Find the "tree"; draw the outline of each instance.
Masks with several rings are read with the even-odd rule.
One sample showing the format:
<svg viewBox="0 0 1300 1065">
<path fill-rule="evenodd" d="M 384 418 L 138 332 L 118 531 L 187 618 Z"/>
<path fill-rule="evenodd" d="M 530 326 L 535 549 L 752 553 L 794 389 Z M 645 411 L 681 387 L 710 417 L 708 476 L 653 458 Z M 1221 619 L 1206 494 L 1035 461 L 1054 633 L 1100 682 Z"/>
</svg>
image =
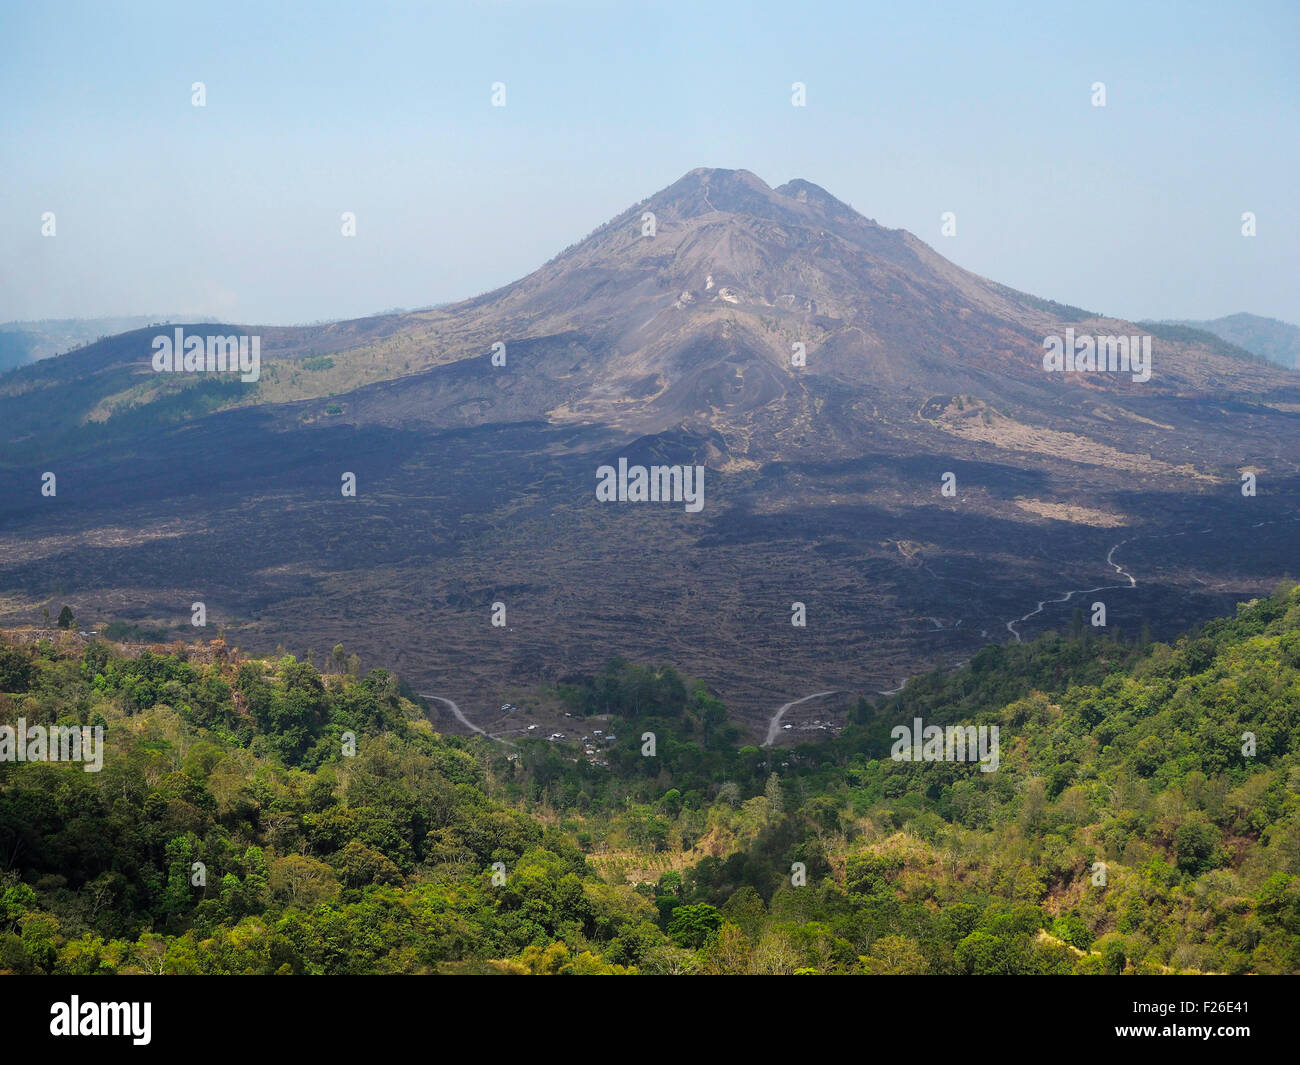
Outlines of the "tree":
<svg viewBox="0 0 1300 1065">
<path fill-rule="evenodd" d="M 1023 937 L 993 935 L 983 931 L 976 931 L 961 941 L 954 950 L 954 962 L 960 970 L 970 975 L 1011 975 L 1022 974 L 1026 971 L 1023 962 Z"/>
<path fill-rule="evenodd" d="M 1090 948 L 1093 941 L 1093 935 L 1085 922 L 1076 914 L 1067 914 L 1056 917 L 1053 923 L 1052 932 L 1058 938 L 1076 948 L 1086 951 Z"/>
<path fill-rule="evenodd" d="M 891 935 L 882 937 L 873 944 L 868 955 L 858 958 L 864 973 L 871 975 L 923 975 L 928 967 L 925 957 L 916 941 L 905 936 Z"/>
<path fill-rule="evenodd" d="M 1102 965 L 1105 972 L 1114 975 L 1121 974 L 1124 970 L 1127 960 L 1124 944 L 1121 940 L 1115 939 L 1106 943 L 1102 952 Z"/>
<path fill-rule="evenodd" d="M 699 949 L 712 939 L 722 925 L 722 917 L 715 907 L 706 903 L 679 906 L 673 909 L 668 925 L 668 935 L 680 948 Z"/>
<path fill-rule="evenodd" d="M 750 955 L 749 971 L 752 975 L 791 975 L 802 960 L 796 946 L 786 931 L 780 928 L 770 928 L 762 937 Z"/>
<path fill-rule="evenodd" d="M 374 883 L 383 884 L 399 884 L 402 880 L 401 872 L 397 865 L 381 852 L 367 846 L 355 839 L 348 841 L 333 860 L 345 885 L 355 889 Z"/>
<path fill-rule="evenodd" d="M 682 803 L 682 797 L 679 789 L 674 788 L 667 791 L 660 801 L 660 805 L 670 817 L 676 817 L 680 811 Z"/>
<path fill-rule="evenodd" d="M 1174 848 L 1177 855 L 1178 868 L 1182 871 L 1195 876 L 1220 864 L 1219 843 L 1219 834 L 1213 826 L 1204 822 L 1192 821 L 1181 826 L 1174 835 Z"/>
<path fill-rule="evenodd" d="M 683 883 L 681 874 L 674 870 L 669 870 L 660 876 L 657 887 L 657 894 L 678 896 L 682 894 Z"/>
<path fill-rule="evenodd" d="M 271 861 L 269 871 L 269 886 L 275 895 L 293 905 L 310 907 L 334 897 L 339 892 L 333 870 L 323 862 L 304 855 L 288 855 Z"/>
<path fill-rule="evenodd" d="M 752 945 L 741 929 L 736 924 L 724 923 L 709 950 L 705 969 L 708 974 L 745 974 L 748 969 Z"/>
<path fill-rule="evenodd" d="M 756 938 L 767 915 L 767 908 L 762 898 L 752 885 L 745 884 L 730 896 L 720 911 L 727 921 L 736 925 L 749 940 Z"/>
<path fill-rule="evenodd" d="M 696 956 L 687 950 L 675 947 L 670 944 L 663 944 L 648 951 L 642 962 L 642 971 L 649 975 L 688 975 L 698 971 L 699 965 Z"/>
<path fill-rule="evenodd" d="M 63 630 L 69 630 L 73 628 L 74 624 L 74 616 L 73 612 L 69 606 L 65 604 L 60 613 L 57 620 L 57 627 Z"/>
<path fill-rule="evenodd" d="M 31 660 L 25 652 L 17 648 L 0 647 L 0 691 L 12 693 L 21 693 L 27 691 L 30 683 L 32 668 Z"/>
<path fill-rule="evenodd" d="M 892 892 L 891 883 L 904 869 L 904 860 L 900 855 L 892 854 L 885 855 L 866 853 L 849 856 L 846 863 L 845 887 L 849 893 L 886 896 Z"/>
<path fill-rule="evenodd" d="M 765 789 L 765 795 L 767 799 L 770 813 L 773 818 L 778 818 L 783 814 L 785 806 L 783 791 L 777 774 L 773 771 L 769 776 Z"/>
</svg>

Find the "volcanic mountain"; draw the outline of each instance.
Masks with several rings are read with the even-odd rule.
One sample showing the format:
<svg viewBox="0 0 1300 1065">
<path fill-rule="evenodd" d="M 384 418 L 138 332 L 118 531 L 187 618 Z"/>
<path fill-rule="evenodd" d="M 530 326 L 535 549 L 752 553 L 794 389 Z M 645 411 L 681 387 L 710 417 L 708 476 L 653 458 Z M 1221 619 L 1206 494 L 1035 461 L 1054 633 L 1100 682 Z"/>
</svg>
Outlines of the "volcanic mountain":
<svg viewBox="0 0 1300 1065">
<path fill-rule="evenodd" d="M 45 605 L 72 602 L 82 617 L 186 629 L 194 600 L 243 647 L 325 651 L 338 642 L 456 700 L 473 717 L 511 687 L 586 674 L 612 656 L 673 663 L 723 694 L 735 714 L 758 725 L 781 703 L 827 688 L 868 693 L 992 643 L 1064 625 L 1076 607 L 1105 602 L 1108 626 L 1169 633 L 1300 570 L 1295 545 L 1300 378 L 1198 330 L 1119 321 L 1014 291 L 955 266 L 909 233 L 880 226 L 806 180 L 771 188 L 750 172 L 699 169 L 626 211 L 525 278 L 480 297 L 431 310 L 297 329 L 185 323 L 185 333 L 261 336 L 261 379 L 153 372 L 151 341 L 174 326 L 129 332 L 0 377 L 4 448 L 0 621 L 29 620 Z M 704 465 L 706 506 L 597 502 L 596 470 L 615 461 Z M 1045 371 L 1048 338 L 1149 337 L 1151 374 Z M 41 495 L 43 473 L 57 473 L 57 496 Z M 340 494 L 342 474 L 356 475 L 356 497 Z M 507 625 L 492 625 L 493 603 L 505 604 Z"/>
</svg>

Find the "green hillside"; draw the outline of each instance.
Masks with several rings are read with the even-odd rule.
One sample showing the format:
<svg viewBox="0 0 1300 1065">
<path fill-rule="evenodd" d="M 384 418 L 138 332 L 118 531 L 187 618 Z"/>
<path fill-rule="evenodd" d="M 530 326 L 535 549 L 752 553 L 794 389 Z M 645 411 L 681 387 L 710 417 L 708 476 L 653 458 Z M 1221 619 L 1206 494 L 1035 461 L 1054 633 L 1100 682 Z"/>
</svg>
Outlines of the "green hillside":
<svg viewBox="0 0 1300 1065">
<path fill-rule="evenodd" d="M 508 745 L 438 735 L 395 676 L 336 657 L 329 673 L 292 658 L 249 660 L 221 644 L 150 649 L 13 632 L 0 645 L 0 725 L 103 725 L 107 747 L 99 773 L 75 764 L 0 761 L 0 970 L 23 973 L 367 973 L 371 972 L 936 973 L 1300 972 L 1300 588 L 1287 588 L 1170 645 L 1101 637 L 1081 623 L 1032 643 L 988 647 L 959 672 L 931 674 L 877 705 L 860 701 L 841 737 L 793 750 L 738 748 L 721 704 L 676 672 L 615 662 L 598 678 L 556 691 L 576 717 L 609 714 L 620 737 L 601 766 L 544 739 Z M 890 728 L 918 717 L 926 723 L 998 726 L 997 771 L 968 762 L 892 761 Z"/>
</svg>

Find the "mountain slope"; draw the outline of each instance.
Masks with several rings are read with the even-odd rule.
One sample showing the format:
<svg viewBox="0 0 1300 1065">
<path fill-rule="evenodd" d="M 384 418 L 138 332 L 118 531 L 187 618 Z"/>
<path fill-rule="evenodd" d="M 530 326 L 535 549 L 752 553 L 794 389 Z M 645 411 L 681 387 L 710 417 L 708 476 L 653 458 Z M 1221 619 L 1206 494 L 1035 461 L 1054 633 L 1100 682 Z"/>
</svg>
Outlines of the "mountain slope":
<svg viewBox="0 0 1300 1065">
<path fill-rule="evenodd" d="M 578 756 L 577 745 L 521 736 L 511 745 L 436 735 L 395 676 L 337 656 L 326 674 L 292 658 L 252 660 L 219 640 L 167 647 L 115 645 L 48 630 L 0 633 L 0 724 L 103 726 L 102 768 L 0 760 L 0 972 L 290 974 L 463 972 L 1017 974 L 1297 973 L 1300 965 L 1300 588 L 1285 587 L 1169 644 L 1118 642 L 1079 625 L 1059 637 L 984 651 L 959 671 L 928 675 L 889 700 L 860 701 L 841 737 L 780 752 L 735 747 L 721 704 L 671 671 L 617 665 L 567 695 L 574 732 L 605 726 L 600 758 Z M 997 767 L 897 758 L 890 730 L 915 720 L 996 729 Z M 653 768 L 640 750 L 645 730 L 661 737 Z M 808 881 L 791 883 L 797 861 Z"/>
<path fill-rule="evenodd" d="M 1296 386 L 1265 368 L 1245 367 L 1204 345 L 1156 340 L 1152 381 L 1138 386 L 1123 374 L 1047 374 L 1042 371 L 1043 339 L 1072 327 L 1077 333 L 1133 335 L 1143 331 L 1131 323 L 1090 316 L 1000 286 L 954 266 L 907 232 L 881 228 L 808 181 L 796 180 L 773 190 L 749 172 L 700 169 L 623 213 L 537 271 L 499 290 L 433 311 L 317 327 L 260 329 L 266 377 L 222 401 L 263 403 L 344 393 L 377 380 L 403 379 L 403 388 L 420 390 L 420 403 L 369 405 L 358 396 L 362 419 L 403 423 L 419 408 L 444 425 L 541 418 L 557 422 L 598 422 L 637 432 L 657 432 L 687 418 L 747 426 L 756 407 L 786 420 L 841 388 L 914 406 L 933 394 L 975 392 L 1015 404 L 1047 406 L 1058 419 L 1079 402 L 1141 401 L 1144 395 L 1269 394 Z M 154 375 L 149 365 L 150 330 L 93 346 L 66 366 L 45 366 L 4 382 L 0 402 L 5 414 L 21 413 L 3 397 L 24 397 L 76 378 L 86 398 L 56 398 L 52 405 L 79 418 L 112 421 L 112 409 L 151 401 L 193 382 Z M 502 373 L 491 373 L 488 355 L 496 342 L 521 347 Z M 792 343 L 805 344 L 809 365 L 797 373 L 790 360 Z M 304 359 L 328 355 L 330 367 L 303 369 Z M 237 327 L 195 324 L 186 329 L 207 334 Z M 644 237 L 642 217 L 654 214 L 656 233 Z M 104 378 L 88 388 L 91 370 Z"/>
<path fill-rule="evenodd" d="M 198 322 L 185 332 L 261 335 L 261 378 L 153 373 L 150 330 L 126 334 L 1 378 L 0 619 L 32 621 L 61 595 L 84 617 L 184 627 L 197 600 L 248 647 L 383 648 L 404 674 L 471 711 L 499 682 L 588 675 L 612 652 L 634 659 L 670 659 L 719 688 L 761 738 L 774 708 L 814 691 L 888 689 L 921 668 L 964 660 L 989 641 L 1021 639 L 1103 598 L 1113 627 L 1175 632 L 1300 570 L 1293 533 L 1300 458 L 1300 384 L 1293 373 L 1223 353 L 1222 341 L 1154 335 L 1152 375 L 1044 372 L 1047 337 L 1145 334 L 1145 329 L 1016 292 L 957 267 L 907 233 L 882 227 L 803 179 L 772 188 L 747 171 L 697 170 L 624 212 L 526 277 L 493 292 L 433 310 L 302 328 L 258 329 Z M 596 502 L 596 468 L 620 459 L 705 465 L 704 509 Z M 490 624 L 492 603 L 507 603 L 508 625 Z M 58 474 L 58 497 L 41 495 L 44 473 Z M 357 475 L 357 497 L 340 495 L 343 474 Z M 793 603 L 804 603 L 809 624 L 792 626 Z M 1258 478 L 1256 495 L 1241 494 L 1244 473 Z"/>
</svg>

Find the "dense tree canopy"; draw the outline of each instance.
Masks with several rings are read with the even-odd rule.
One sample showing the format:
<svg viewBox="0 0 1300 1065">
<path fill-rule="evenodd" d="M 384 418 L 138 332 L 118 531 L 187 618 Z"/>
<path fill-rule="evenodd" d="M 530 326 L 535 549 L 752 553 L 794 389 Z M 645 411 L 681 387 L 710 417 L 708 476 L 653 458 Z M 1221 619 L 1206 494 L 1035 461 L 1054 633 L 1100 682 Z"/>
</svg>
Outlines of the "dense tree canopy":
<svg viewBox="0 0 1300 1065">
<path fill-rule="evenodd" d="M 101 642 L 0 643 L 0 724 L 103 726 L 107 748 L 100 773 L 72 764 L 0 760 L 0 970 L 25 973 L 361 973 L 365 972 L 1046 974 L 1191 971 L 1300 972 L 1300 590 L 1290 588 L 1169 645 L 1098 638 L 1082 627 L 1027 644 L 987 647 L 963 670 L 921 678 L 887 701 L 859 703 L 841 737 L 788 751 L 742 747 L 718 700 L 676 672 L 616 662 L 593 680 L 557 690 L 575 715 L 606 714 L 620 734 L 603 767 L 541 740 L 506 746 L 438 735 L 390 672 L 361 670 L 336 647 L 328 675 L 297 659 L 234 660 L 222 648 L 122 649 Z M 996 773 L 971 763 L 892 761 L 889 728 L 917 716 L 929 722 L 998 725 L 1002 750 Z M 657 733 L 656 755 L 642 755 L 641 732 Z"/>
</svg>

